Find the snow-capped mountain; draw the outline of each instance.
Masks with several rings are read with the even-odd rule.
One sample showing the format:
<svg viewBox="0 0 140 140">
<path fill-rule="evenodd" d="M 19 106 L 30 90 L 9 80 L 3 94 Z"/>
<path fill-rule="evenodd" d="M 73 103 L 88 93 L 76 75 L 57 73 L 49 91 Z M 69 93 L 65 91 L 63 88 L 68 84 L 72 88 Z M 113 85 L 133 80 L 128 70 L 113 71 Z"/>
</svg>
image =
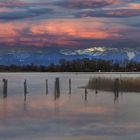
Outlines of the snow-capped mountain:
<svg viewBox="0 0 140 140">
<path fill-rule="evenodd" d="M 135 49 L 129 48 L 116 48 L 98 47 L 91 47 L 93 48 L 79 49 L 62 49 L 54 51 L 55 50 L 50 51 L 50 49 L 47 53 L 47 51 L 43 51 L 25 52 L 27 51 L 18 52 L 12 51 L 8 53 L 1 53 L 0 56 L 0 64 L 5 65 L 12 65 L 10 64 L 23 65 L 30 64 L 32 63 L 38 65 L 47 65 L 51 63 L 58 63 L 60 59 L 64 59 L 69 60 L 86 58 L 95 59 L 100 59 L 118 61 L 131 60 L 140 61 L 140 48 Z"/>
<path fill-rule="evenodd" d="M 140 52 L 140 48 L 135 49 L 129 48 L 114 48 L 98 47 L 92 47 L 94 48 L 89 48 L 81 50 L 82 49 L 78 50 L 61 50 L 61 53 L 67 56 L 70 55 L 81 55 L 86 56 L 91 58 L 93 58 L 91 57 L 100 59 L 113 60 L 126 60 L 124 59 L 130 60 L 134 60 L 139 61 L 140 59 L 139 60 Z"/>
</svg>

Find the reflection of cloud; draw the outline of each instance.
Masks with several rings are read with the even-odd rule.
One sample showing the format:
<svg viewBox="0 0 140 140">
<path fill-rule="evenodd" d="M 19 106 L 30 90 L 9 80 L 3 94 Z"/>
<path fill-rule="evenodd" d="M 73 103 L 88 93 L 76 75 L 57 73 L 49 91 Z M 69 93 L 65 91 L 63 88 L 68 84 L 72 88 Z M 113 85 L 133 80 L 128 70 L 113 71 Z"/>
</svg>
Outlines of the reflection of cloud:
<svg viewBox="0 0 140 140">
<path fill-rule="evenodd" d="M 83 108 L 82 108 L 78 110 L 77 108 L 76 112 L 83 113 L 88 113 L 91 114 L 89 113 L 93 114 L 93 113 L 97 114 L 101 114 L 105 113 L 109 111 L 108 109 L 103 107 L 98 106 L 96 107 L 86 107 L 85 111 Z"/>
</svg>

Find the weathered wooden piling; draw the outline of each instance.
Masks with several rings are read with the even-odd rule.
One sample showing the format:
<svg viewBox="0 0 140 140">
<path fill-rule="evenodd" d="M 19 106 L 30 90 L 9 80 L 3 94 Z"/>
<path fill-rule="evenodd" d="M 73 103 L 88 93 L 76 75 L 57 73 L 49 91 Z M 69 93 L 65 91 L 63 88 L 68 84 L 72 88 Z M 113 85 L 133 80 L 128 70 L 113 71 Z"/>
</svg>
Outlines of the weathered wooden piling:
<svg viewBox="0 0 140 140">
<path fill-rule="evenodd" d="M 118 78 L 116 78 L 114 82 L 114 92 L 115 100 L 118 99 L 119 95 L 120 87 L 120 83 Z"/>
<path fill-rule="evenodd" d="M 24 101 L 26 101 L 27 91 L 27 81 L 25 79 L 24 84 Z"/>
<path fill-rule="evenodd" d="M 56 99 L 60 97 L 60 81 L 58 77 L 57 77 L 55 81 L 55 99 Z"/>
<path fill-rule="evenodd" d="M 98 94 L 98 79 L 96 79 L 95 82 L 95 93 Z"/>
<path fill-rule="evenodd" d="M 46 78 L 46 96 L 48 93 L 48 80 Z"/>
<path fill-rule="evenodd" d="M 114 82 L 114 92 L 117 92 L 118 93 L 120 89 L 120 83 L 118 78 L 116 78 Z"/>
<path fill-rule="evenodd" d="M 120 90 L 121 94 L 123 94 L 122 87 L 122 74 L 120 74 Z"/>
<path fill-rule="evenodd" d="M 71 79 L 69 79 L 69 94 L 71 94 Z"/>
<path fill-rule="evenodd" d="M 7 92 L 8 84 L 8 80 L 7 79 L 3 79 L 3 98 L 7 98 Z"/>
<path fill-rule="evenodd" d="M 87 87 L 85 87 L 85 101 L 87 101 L 87 96 L 88 94 Z"/>
</svg>

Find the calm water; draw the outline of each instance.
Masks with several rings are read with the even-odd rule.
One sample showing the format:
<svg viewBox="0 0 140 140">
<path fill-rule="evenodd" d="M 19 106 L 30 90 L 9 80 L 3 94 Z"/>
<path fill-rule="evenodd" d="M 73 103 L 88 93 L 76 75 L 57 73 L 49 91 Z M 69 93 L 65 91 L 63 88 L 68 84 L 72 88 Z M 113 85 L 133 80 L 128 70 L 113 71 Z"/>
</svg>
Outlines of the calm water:
<svg viewBox="0 0 140 140">
<path fill-rule="evenodd" d="M 15 74 L 11 73 L 1 73 L 0 76 L 1 80 L 0 85 L 0 140 L 66 140 L 140 140 L 140 93 L 124 93 L 120 94 L 119 98 L 114 103 L 114 94 L 110 92 L 104 92 L 100 91 L 96 96 L 94 91 L 88 91 L 88 95 L 86 101 L 85 98 L 84 89 L 78 87 L 86 85 L 90 77 L 97 76 L 100 74 L 96 74 L 62 73 L 19 73 Z M 2 78 L 6 78 L 9 79 L 8 84 L 8 98 L 3 100 L 2 96 Z M 60 97 L 56 99 L 54 97 L 54 83 L 56 77 L 60 77 L 60 84 L 61 90 Z M 27 79 L 29 93 L 26 102 L 24 102 L 24 91 L 23 83 L 24 79 Z M 68 89 L 69 77 L 72 81 L 72 91 L 70 96 Z M 49 92 L 46 97 L 45 84 L 45 80 L 48 79 Z M 101 74 L 107 76 L 112 76 L 119 77 L 121 74 Z M 139 76 L 139 74 L 123 74 L 120 76 Z"/>
</svg>

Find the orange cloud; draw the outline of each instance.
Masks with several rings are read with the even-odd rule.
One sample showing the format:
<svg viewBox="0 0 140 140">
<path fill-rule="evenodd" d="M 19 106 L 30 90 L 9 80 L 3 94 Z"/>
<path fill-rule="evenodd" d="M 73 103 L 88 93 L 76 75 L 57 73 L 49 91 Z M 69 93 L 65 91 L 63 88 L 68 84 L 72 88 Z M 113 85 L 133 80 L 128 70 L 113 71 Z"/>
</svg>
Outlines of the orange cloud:
<svg viewBox="0 0 140 140">
<path fill-rule="evenodd" d="M 140 4 L 136 3 L 130 3 L 129 5 L 128 3 L 128 8 L 133 9 L 139 10 L 140 8 Z"/>
<path fill-rule="evenodd" d="M 47 34 L 54 35 L 63 36 L 67 36 L 75 38 L 92 39 L 108 39 L 108 38 L 112 39 L 117 37 L 117 32 L 118 34 L 118 38 L 119 36 L 120 29 L 117 29 L 109 28 L 108 27 L 108 25 L 107 25 L 101 21 L 96 21 L 96 19 L 90 19 L 86 18 L 88 19 L 70 19 L 54 20 L 43 22 L 38 25 L 36 25 L 32 26 L 30 30 L 32 34 L 36 34 L 43 35 Z M 106 29 L 107 27 L 109 29 L 107 31 Z"/>
<path fill-rule="evenodd" d="M 4 23 L 0 23 L 0 44 L 15 45 L 26 45 L 31 46 L 29 45 L 38 46 L 47 46 L 51 45 L 66 46 L 74 46 L 80 43 L 76 40 L 96 39 L 111 40 L 124 38 L 126 38 L 122 36 L 122 32 L 123 32 L 128 28 L 122 25 L 109 22 L 97 19 L 98 18 L 85 18 L 81 19 L 53 19 L 41 21 L 37 23 L 27 22 L 18 22 Z"/>
</svg>

